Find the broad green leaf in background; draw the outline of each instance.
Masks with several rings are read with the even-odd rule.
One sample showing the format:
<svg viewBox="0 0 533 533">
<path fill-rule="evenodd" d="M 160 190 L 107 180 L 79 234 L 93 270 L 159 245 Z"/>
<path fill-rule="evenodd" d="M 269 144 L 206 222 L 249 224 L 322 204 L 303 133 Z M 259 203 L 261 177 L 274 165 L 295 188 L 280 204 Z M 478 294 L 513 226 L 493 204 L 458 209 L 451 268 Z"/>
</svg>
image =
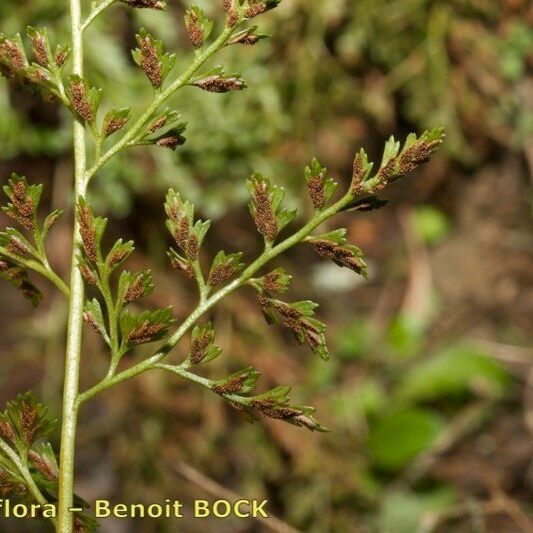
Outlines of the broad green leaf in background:
<svg viewBox="0 0 533 533">
<path fill-rule="evenodd" d="M 422 452 L 430 448 L 435 442 L 445 427 L 445 422 L 437 412 L 428 409 L 416 408 L 409 408 L 401 411 L 392 412 L 379 420 L 371 427 L 368 445 L 376 466 L 381 469 L 388 471 L 396 471 L 402 468 L 412 459 Z"/>
<path fill-rule="evenodd" d="M 423 528 L 423 519 L 429 513 L 442 511 L 453 505 L 456 500 L 456 496 L 451 489 L 441 488 L 428 493 L 420 494 L 413 492 L 395 491 L 387 494 L 383 501 L 380 513 L 378 529 L 380 533 L 421 533 L 427 530 Z"/>
<path fill-rule="evenodd" d="M 509 375 L 498 363 L 485 354 L 476 349 L 463 345 L 458 345 L 447 348 L 430 359 L 424 360 L 409 370 L 400 382 L 395 396 L 400 400 L 412 402 L 423 400 L 433 400 L 448 396 L 461 396 L 472 392 L 490 397 L 499 397 L 505 390 L 509 382 Z"/>
</svg>

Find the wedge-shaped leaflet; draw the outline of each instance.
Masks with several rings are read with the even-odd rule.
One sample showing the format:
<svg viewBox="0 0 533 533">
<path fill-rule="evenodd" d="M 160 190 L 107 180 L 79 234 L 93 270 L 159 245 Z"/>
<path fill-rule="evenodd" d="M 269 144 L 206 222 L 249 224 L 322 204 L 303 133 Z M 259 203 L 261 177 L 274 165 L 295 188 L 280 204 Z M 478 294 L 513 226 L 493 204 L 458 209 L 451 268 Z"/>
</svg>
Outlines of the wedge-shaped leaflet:
<svg viewBox="0 0 533 533">
<path fill-rule="evenodd" d="M 275 240 L 280 231 L 292 221 L 296 214 L 296 210 L 287 210 L 281 207 L 285 192 L 283 188 L 271 184 L 270 180 L 256 173 L 247 180 L 247 184 L 251 197 L 249 204 L 249 209 L 258 231 L 264 237 L 267 242 L 271 242 Z"/>
<path fill-rule="evenodd" d="M 363 253 L 359 248 L 346 242 L 346 229 L 339 229 L 320 236 L 310 237 L 306 239 L 314 248 L 315 252 L 322 257 L 331 260 L 339 266 L 348 268 L 361 275 L 366 278 L 368 275 Z"/>
<path fill-rule="evenodd" d="M 305 169 L 304 174 L 309 195 L 315 209 L 322 209 L 333 195 L 337 187 L 337 185 L 333 179 L 327 175 L 327 168 L 323 167 L 315 157 Z"/>
<path fill-rule="evenodd" d="M 127 312 L 123 313 L 120 319 L 120 323 L 123 345 L 127 347 L 148 343 L 164 339 L 168 334 L 171 327 L 175 322 L 173 317 L 172 308 L 168 308 L 151 311 L 146 311 L 138 315 L 134 315 Z"/>
<path fill-rule="evenodd" d="M 307 343 L 315 354 L 325 360 L 329 359 L 330 354 L 326 344 L 325 333 L 326 327 L 324 323 L 314 318 L 315 311 L 318 306 L 316 303 L 308 300 L 291 303 L 286 303 L 276 299 L 268 297 L 263 294 L 258 295 L 261 308 L 266 320 L 270 324 L 275 324 L 280 323 L 291 330 L 297 340 L 301 344 Z"/>
<path fill-rule="evenodd" d="M 159 89 L 174 66 L 176 58 L 175 54 L 170 54 L 165 52 L 163 42 L 154 38 L 143 28 L 136 37 L 139 47 L 132 51 L 132 55 L 134 60 L 144 72 L 154 88 Z"/>
<path fill-rule="evenodd" d="M 220 355 L 222 350 L 214 343 L 215 335 L 215 331 L 211 322 L 201 325 L 197 325 L 193 330 L 191 338 L 191 344 L 189 357 L 189 361 L 193 364 L 208 363 Z"/>
</svg>

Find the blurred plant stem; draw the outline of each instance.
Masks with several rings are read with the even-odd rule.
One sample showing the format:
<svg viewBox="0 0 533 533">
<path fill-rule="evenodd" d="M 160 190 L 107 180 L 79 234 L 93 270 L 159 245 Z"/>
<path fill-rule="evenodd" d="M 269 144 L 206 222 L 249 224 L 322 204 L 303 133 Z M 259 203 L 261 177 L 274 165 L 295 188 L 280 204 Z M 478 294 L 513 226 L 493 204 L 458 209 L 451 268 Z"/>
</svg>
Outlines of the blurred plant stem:
<svg viewBox="0 0 533 533">
<path fill-rule="evenodd" d="M 73 504 L 73 492 L 77 414 L 78 410 L 76 400 L 78 394 L 84 299 L 84 285 L 82 275 L 76 264 L 77 249 L 81 241 L 78 220 L 75 216 L 73 235 L 71 266 L 71 293 L 69 305 L 62 416 L 59 487 L 58 504 L 57 531 L 63 533 L 71 533 L 73 528 L 73 515 L 70 509 Z M 85 197 L 86 143 L 84 124 L 74 114 L 73 118 L 74 170 L 74 189 L 76 198 Z M 73 74 L 83 76 L 83 46 L 81 22 L 81 0 L 70 0 L 70 8 L 72 40 Z"/>
</svg>

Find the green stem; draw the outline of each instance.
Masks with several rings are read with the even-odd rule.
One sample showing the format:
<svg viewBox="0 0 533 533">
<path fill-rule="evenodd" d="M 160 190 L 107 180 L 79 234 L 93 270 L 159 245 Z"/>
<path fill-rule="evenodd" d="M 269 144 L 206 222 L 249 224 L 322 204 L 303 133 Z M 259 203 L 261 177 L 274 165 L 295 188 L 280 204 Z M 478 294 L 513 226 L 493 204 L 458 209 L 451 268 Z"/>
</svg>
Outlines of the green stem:
<svg viewBox="0 0 533 533">
<path fill-rule="evenodd" d="M 97 6 L 93 9 L 88 17 L 81 26 L 81 31 L 84 32 L 99 15 L 106 9 L 116 2 L 118 0 L 104 0 Z"/>
<path fill-rule="evenodd" d="M 217 39 L 208 47 L 203 51 L 197 54 L 193 62 L 185 72 L 163 91 L 157 93 L 153 101 L 135 123 L 120 140 L 99 158 L 91 168 L 87 170 L 85 177 L 87 183 L 104 164 L 122 150 L 134 144 L 136 138 L 150 119 L 158 109 L 171 95 L 184 86 L 188 84 L 195 73 L 207 60 L 219 50 L 224 47 L 237 26 L 233 28 L 226 27 Z"/>
<path fill-rule="evenodd" d="M 39 505 L 44 505 L 49 503 L 36 484 L 27 466 L 20 458 L 14 450 L 2 439 L 0 439 L 0 448 L 13 463 L 19 471 L 32 495 Z M 54 524 L 56 523 L 55 519 L 50 519 Z"/>
<path fill-rule="evenodd" d="M 198 259 L 192 262 L 194 272 L 198 287 L 200 299 L 200 304 L 205 303 L 208 294 L 209 288 L 206 283 L 204 278 L 200 262 Z"/>
<path fill-rule="evenodd" d="M 118 316 L 117 307 L 114 302 L 108 273 L 101 273 L 101 289 L 107 309 L 108 317 L 109 334 L 111 354 L 111 361 L 107 377 L 110 377 L 114 375 L 122 354 L 119 348 L 118 323 Z"/>
<path fill-rule="evenodd" d="M 184 364 L 180 365 L 155 364 L 152 368 L 167 371 L 189 381 L 212 391 L 214 383 L 212 380 L 199 376 L 189 371 Z M 250 405 L 250 398 L 236 394 L 224 394 L 225 398 L 233 402 L 246 406 Z"/>
<path fill-rule="evenodd" d="M 201 302 L 170 338 L 154 355 L 138 364 L 110 378 L 106 378 L 92 388 L 79 395 L 78 400 L 78 406 L 104 391 L 118 384 L 128 380 L 148 370 L 155 368 L 168 354 L 200 317 L 222 299 L 246 283 L 256 272 L 273 259 L 288 249 L 300 242 L 322 223 L 340 211 L 354 199 L 350 194 L 346 194 L 343 198 L 328 208 L 317 212 L 311 220 L 292 236 L 271 248 L 267 247 L 263 253 L 235 280 L 209 297 L 205 302 Z"/>
<path fill-rule="evenodd" d="M 68 298 L 70 294 L 69 288 L 60 276 L 54 272 L 46 260 L 44 264 L 32 259 L 26 259 L 11 253 L 3 247 L 0 247 L 0 256 L 5 257 L 18 264 L 34 271 L 44 276 L 50 281 Z"/>
<path fill-rule="evenodd" d="M 204 378 L 188 371 L 181 366 L 160 364 L 153 365 L 153 369 L 159 369 L 164 370 L 177 375 L 192 382 L 202 386 L 210 390 L 212 386 L 212 381 L 206 378 Z"/>
<path fill-rule="evenodd" d="M 81 241 L 78 218 L 74 218 L 73 239 L 71 265 L 71 293 L 68 318 L 65 371 L 63 397 L 58 507 L 57 528 L 58 533 L 71 533 L 73 528 L 73 516 L 70 509 L 73 505 L 73 494 L 77 414 L 78 416 L 77 398 L 79 390 L 79 377 L 83 323 L 84 291 L 83 279 L 77 265 L 77 251 Z M 84 197 L 86 192 L 84 176 L 86 169 L 86 142 L 84 124 L 75 116 L 73 120 L 75 198 Z M 73 73 L 83 77 L 83 47 L 81 23 L 81 0 L 70 0 L 70 8 L 72 39 Z"/>
</svg>

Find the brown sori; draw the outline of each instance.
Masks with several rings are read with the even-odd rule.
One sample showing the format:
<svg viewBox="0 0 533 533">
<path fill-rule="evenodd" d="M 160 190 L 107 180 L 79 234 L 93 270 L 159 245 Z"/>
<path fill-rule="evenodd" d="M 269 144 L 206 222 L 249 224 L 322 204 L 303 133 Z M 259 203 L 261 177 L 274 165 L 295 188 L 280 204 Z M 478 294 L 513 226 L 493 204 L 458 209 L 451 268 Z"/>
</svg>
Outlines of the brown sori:
<svg viewBox="0 0 533 533">
<path fill-rule="evenodd" d="M 154 87 L 159 88 L 162 82 L 162 66 L 158 58 L 156 50 L 150 37 L 146 36 L 139 39 L 141 50 L 141 54 L 140 65 L 143 70 Z"/>
<path fill-rule="evenodd" d="M 119 264 L 127 257 L 129 252 L 128 251 L 123 249 L 120 249 L 116 251 L 115 252 L 109 261 L 109 266 L 111 267 L 115 266 Z"/>
<path fill-rule="evenodd" d="M 230 278 L 235 274 L 235 269 L 233 265 L 229 263 L 218 265 L 209 276 L 208 283 L 213 286 L 218 285 L 226 281 Z"/>
<path fill-rule="evenodd" d="M 280 291 L 282 287 L 279 281 L 281 274 L 278 272 L 274 271 L 269 273 L 263 277 L 263 285 L 266 290 L 272 292 L 276 292 Z"/>
<path fill-rule="evenodd" d="M 148 129 L 149 133 L 153 133 L 158 130 L 162 128 L 166 124 L 168 120 L 166 116 L 164 116 L 157 119 L 150 125 Z"/>
<path fill-rule="evenodd" d="M 326 200 L 325 188 L 324 177 L 323 173 L 321 173 L 309 179 L 307 183 L 308 191 L 315 209 L 320 209 L 324 207 Z"/>
<path fill-rule="evenodd" d="M 359 152 L 355 157 L 353 163 L 352 193 L 356 194 L 360 194 L 361 190 L 362 181 L 365 175 L 365 170 L 363 164 L 363 160 Z"/>
<path fill-rule="evenodd" d="M 365 266 L 361 259 L 354 255 L 354 253 L 347 248 L 327 240 L 316 240 L 312 243 L 316 253 L 320 256 L 334 261 L 337 265 L 346 267 L 358 273 L 362 273 Z"/>
<path fill-rule="evenodd" d="M 187 32 L 190 40 L 193 45 L 197 48 L 202 47 L 204 40 L 204 32 L 202 27 L 199 23 L 198 15 L 191 9 L 188 14 L 187 23 Z"/>
<path fill-rule="evenodd" d="M 90 285 L 96 285 L 97 283 L 97 279 L 94 272 L 87 266 L 85 265 L 80 265 L 79 268 L 82 275 L 86 282 Z"/>
<path fill-rule="evenodd" d="M 190 279 L 194 279 L 195 278 L 195 274 L 193 269 L 192 268 L 189 263 L 180 260 L 175 257 L 171 257 L 171 263 L 172 267 L 186 274 Z"/>
<path fill-rule="evenodd" d="M 439 144 L 439 142 L 435 141 L 430 142 L 424 141 L 410 147 L 401 155 L 398 166 L 398 177 L 403 176 L 413 171 L 421 164 L 427 162 L 432 153 Z"/>
<path fill-rule="evenodd" d="M 210 337 L 207 333 L 201 336 L 194 339 L 191 345 L 190 356 L 191 362 L 194 364 L 199 364 L 204 358 L 206 354 L 206 350 L 210 343 Z"/>
<path fill-rule="evenodd" d="M 35 207 L 34 203 L 32 199 L 27 193 L 26 187 L 24 181 L 18 181 L 13 183 L 12 187 L 13 193 L 13 204 L 21 215 L 28 218 L 33 216 L 35 212 Z"/>
<path fill-rule="evenodd" d="M 153 324 L 148 323 L 144 323 L 144 324 L 135 329 L 129 334 L 128 339 L 128 343 L 133 344 L 141 344 L 149 341 L 158 334 L 164 329 L 164 325 L 159 323 Z"/>
<path fill-rule="evenodd" d="M 60 51 L 56 54 L 55 59 L 56 64 L 58 67 L 62 67 L 65 63 L 67 58 L 67 53 L 64 51 Z"/>
<path fill-rule="evenodd" d="M 0 46 L 0 61 L 4 62 L 10 67 L 17 71 L 24 70 L 26 67 L 26 63 L 23 52 L 17 44 L 9 40 L 5 40 Z"/>
<path fill-rule="evenodd" d="M 156 144 L 159 146 L 173 150 L 178 146 L 179 142 L 179 138 L 175 136 L 169 136 L 158 140 Z"/>
<path fill-rule="evenodd" d="M 0 421 L 0 432 L 2 436 L 14 442 L 16 437 L 14 429 L 10 422 L 6 421 Z"/>
<path fill-rule="evenodd" d="M 251 5 L 245 13 L 246 18 L 253 18 L 265 12 L 266 10 L 266 5 L 264 2 L 260 2 L 253 5 Z"/>
<path fill-rule="evenodd" d="M 31 449 L 28 453 L 28 456 L 37 469 L 46 479 L 50 481 L 54 481 L 57 479 L 57 475 L 55 471 L 49 465 L 44 458 Z"/>
<path fill-rule="evenodd" d="M 94 316 L 91 312 L 86 311 L 83 315 L 84 321 L 92 327 L 96 332 L 100 332 L 100 329 L 98 324 Z"/>
<path fill-rule="evenodd" d="M 32 38 L 32 47 L 34 55 L 36 60 L 40 65 L 45 67 L 48 66 L 48 55 L 46 49 L 45 41 L 43 37 L 39 34 L 35 34 Z"/>
<path fill-rule="evenodd" d="M 88 206 L 82 205 L 78 205 L 78 216 L 80 227 L 80 232 L 82 239 L 85 254 L 90 261 L 97 262 L 96 243 L 96 233 L 91 220 L 91 214 Z"/>
<path fill-rule="evenodd" d="M 188 242 L 187 249 L 187 254 L 189 258 L 189 259 L 193 261 L 197 259 L 199 254 L 199 246 L 198 239 L 195 235 L 191 235 Z"/>
<path fill-rule="evenodd" d="M 292 408 L 276 406 L 274 402 L 267 400 L 256 400 L 251 402 L 251 407 L 255 409 L 263 414 L 268 417 L 275 419 L 285 420 L 289 420 L 302 414 L 302 412 Z"/>
<path fill-rule="evenodd" d="M 247 375 L 242 375 L 244 376 L 239 376 L 227 381 L 227 382 L 220 384 L 213 385 L 211 388 L 214 392 L 220 395 L 230 394 L 234 394 L 240 392 L 244 383 L 247 379 Z"/>
<path fill-rule="evenodd" d="M 92 107 L 86 96 L 86 91 L 85 84 L 81 81 L 72 80 L 70 86 L 72 97 L 72 102 L 74 109 L 79 116 L 84 119 L 87 123 L 92 124 L 95 118 Z"/>
<path fill-rule="evenodd" d="M 124 299 L 125 303 L 130 303 L 143 297 L 144 293 L 143 276 L 139 275 L 128 288 L 125 293 Z"/>
<path fill-rule="evenodd" d="M 122 0 L 126 3 L 131 7 L 136 8 L 146 8 L 150 9 L 163 10 L 166 5 L 164 1 L 158 0 Z"/>
<path fill-rule="evenodd" d="M 202 89 L 208 92 L 217 93 L 222 93 L 232 91 L 242 90 L 245 86 L 243 81 L 236 77 L 224 78 L 220 76 L 215 75 L 196 82 L 196 85 Z"/>
<path fill-rule="evenodd" d="M 126 123 L 128 122 L 128 118 L 113 118 L 113 119 L 109 121 L 106 125 L 105 129 L 105 133 L 106 135 L 110 135 L 123 128 Z"/>
<path fill-rule="evenodd" d="M 311 348 L 317 348 L 320 344 L 320 333 L 315 326 L 308 321 L 295 309 L 289 305 L 282 302 L 275 301 L 273 304 L 276 310 L 280 313 L 283 325 L 287 327 L 297 335 L 303 335 Z"/>
<path fill-rule="evenodd" d="M 35 430 L 35 422 L 37 417 L 37 413 L 35 409 L 30 405 L 26 403 L 23 403 L 21 413 L 21 427 L 24 440 L 27 445 L 33 442 Z"/>
<path fill-rule="evenodd" d="M 257 182 L 256 185 L 253 196 L 253 201 L 255 209 L 254 216 L 254 221 L 258 231 L 270 241 L 273 241 L 277 235 L 278 231 L 278 227 L 267 191 L 267 186 L 266 182 Z"/>
<path fill-rule="evenodd" d="M 17 255 L 23 256 L 27 255 L 31 252 L 26 245 L 17 237 L 12 235 L 10 238 L 10 241 L 6 248 L 9 251 Z"/>
</svg>

